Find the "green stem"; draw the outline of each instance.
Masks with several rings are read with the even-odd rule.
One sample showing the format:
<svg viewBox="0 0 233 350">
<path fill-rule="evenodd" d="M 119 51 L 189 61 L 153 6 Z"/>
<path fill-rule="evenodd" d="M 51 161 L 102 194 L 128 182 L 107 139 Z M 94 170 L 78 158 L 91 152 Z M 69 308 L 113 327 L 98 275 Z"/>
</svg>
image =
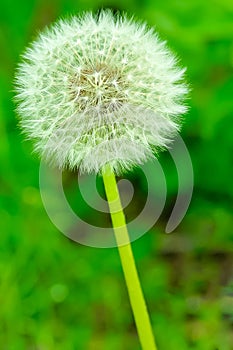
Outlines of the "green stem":
<svg viewBox="0 0 233 350">
<path fill-rule="evenodd" d="M 131 305 L 139 337 L 143 350 L 156 350 L 157 348 L 155 342 L 149 317 L 139 279 L 133 255 L 127 228 L 119 194 L 115 176 L 108 164 L 103 169 L 102 173 L 107 199 L 109 204 L 110 212 L 116 240 L 120 257 L 125 278 Z"/>
</svg>

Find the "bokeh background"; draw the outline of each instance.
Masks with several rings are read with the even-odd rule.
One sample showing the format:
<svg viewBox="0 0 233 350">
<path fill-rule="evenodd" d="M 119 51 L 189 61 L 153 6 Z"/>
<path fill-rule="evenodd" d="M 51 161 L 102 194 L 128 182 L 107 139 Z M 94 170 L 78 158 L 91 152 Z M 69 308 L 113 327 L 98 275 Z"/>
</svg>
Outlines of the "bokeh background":
<svg viewBox="0 0 233 350">
<path fill-rule="evenodd" d="M 107 7 L 115 10 L 126 11 L 156 27 L 160 35 L 179 56 L 183 65 L 187 66 L 187 79 L 192 89 L 188 103 L 190 107 L 182 132 L 182 136 L 190 152 L 194 168 L 195 186 L 191 205 L 182 223 L 170 234 L 165 234 L 166 223 L 174 205 L 178 185 L 176 170 L 168 152 L 161 154 L 159 159 L 166 175 L 168 191 L 165 209 L 156 225 L 145 235 L 132 244 L 159 349 L 164 350 L 229 350 L 233 349 L 233 235 L 232 231 L 233 223 L 232 211 L 233 207 L 233 101 L 233 2 L 229 0 L 179 0 L 175 1 L 131 0 L 126 1 L 70 0 L 1 0 L 0 7 L 0 164 L 1 171 L 0 226 L 0 349 L 9 350 L 83 350 L 125 350 L 140 349 L 126 290 L 117 250 L 91 248 L 74 243 L 61 234 L 50 221 L 42 204 L 40 196 L 38 175 L 39 161 L 32 153 L 31 142 L 25 142 L 18 129 L 12 100 L 14 71 L 21 53 L 38 31 L 58 17 Z M 66 173 L 64 183 L 67 198 L 74 207 L 78 197 L 76 174 Z M 83 203 L 81 215 L 105 225 L 109 217 L 99 215 Z M 140 196 L 147 194 L 143 184 L 131 205 L 131 213 L 138 211 L 141 205 Z M 140 186 L 140 173 L 134 172 L 130 179 Z"/>
</svg>

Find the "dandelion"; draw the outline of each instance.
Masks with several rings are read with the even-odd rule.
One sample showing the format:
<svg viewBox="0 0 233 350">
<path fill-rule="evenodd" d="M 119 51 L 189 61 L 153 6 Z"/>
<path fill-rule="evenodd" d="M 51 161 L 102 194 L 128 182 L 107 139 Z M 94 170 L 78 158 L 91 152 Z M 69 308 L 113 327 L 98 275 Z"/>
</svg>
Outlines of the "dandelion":
<svg viewBox="0 0 233 350">
<path fill-rule="evenodd" d="M 102 11 L 98 17 L 89 13 L 66 20 L 61 20 L 40 34 L 23 55 L 23 62 L 19 65 L 16 78 L 16 99 L 18 103 L 17 111 L 20 116 L 20 124 L 27 137 L 34 140 L 35 149 L 45 160 L 61 169 L 79 169 L 79 171 L 89 173 L 93 172 L 102 174 L 110 209 L 113 226 L 140 341 L 144 350 L 152 350 L 156 349 L 151 325 L 135 265 L 115 177 L 152 157 L 160 150 L 167 147 L 180 126 L 180 117 L 186 110 L 183 101 L 188 89 L 183 82 L 184 69 L 179 68 L 175 57 L 158 37 L 154 30 L 125 16 L 115 16 L 109 11 Z"/>
<path fill-rule="evenodd" d="M 185 69 L 177 68 L 175 58 L 155 33 L 144 24 L 140 24 L 124 17 L 115 18 L 110 11 L 103 11 L 98 18 L 89 13 L 69 20 L 61 20 L 41 34 L 25 52 L 23 62 L 19 67 L 16 81 L 18 112 L 21 117 L 21 127 L 28 137 L 34 139 L 35 149 L 46 160 L 62 169 L 67 168 L 78 169 L 82 172 L 99 172 L 106 161 L 117 176 L 135 166 L 144 162 L 160 149 L 167 146 L 179 127 L 179 116 L 187 110 L 182 101 L 187 89 L 181 81 Z"/>
</svg>

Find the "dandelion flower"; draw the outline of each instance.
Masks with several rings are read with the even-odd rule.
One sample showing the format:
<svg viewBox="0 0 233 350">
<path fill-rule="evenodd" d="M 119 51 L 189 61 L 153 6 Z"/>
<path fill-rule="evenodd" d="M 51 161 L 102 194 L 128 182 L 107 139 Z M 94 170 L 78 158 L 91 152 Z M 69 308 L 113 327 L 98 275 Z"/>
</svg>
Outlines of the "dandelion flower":
<svg viewBox="0 0 233 350">
<path fill-rule="evenodd" d="M 115 176 L 144 162 L 162 148 L 166 148 L 179 128 L 181 116 L 186 110 L 183 101 L 188 89 L 183 82 L 184 69 L 179 68 L 175 57 L 158 37 L 154 30 L 125 16 L 113 16 L 112 11 L 102 11 L 98 17 L 90 13 L 66 20 L 60 20 L 40 34 L 23 55 L 23 61 L 18 68 L 16 79 L 16 96 L 21 127 L 28 137 L 34 140 L 35 150 L 48 162 L 60 168 L 78 169 L 82 172 L 102 172 L 106 195 L 109 204 L 113 227 L 141 345 L 143 350 L 157 350 L 149 317 L 134 260 L 116 181 Z"/>
<path fill-rule="evenodd" d="M 23 55 L 23 61 L 18 68 L 16 80 L 17 101 L 21 127 L 28 137 L 34 140 L 35 149 L 45 160 L 62 169 L 66 168 L 75 169 L 79 168 L 81 172 L 99 172 L 106 162 L 117 175 L 144 162 L 160 149 L 168 146 L 180 124 L 180 116 L 187 110 L 182 101 L 188 90 L 183 82 L 184 69 L 177 68 L 177 60 L 167 48 L 165 42 L 161 41 L 153 29 L 126 17 L 114 17 L 111 11 L 102 11 L 98 18 L 90 13 L 66 20 L 60 20 L 40 34 Z"/>
</svg>

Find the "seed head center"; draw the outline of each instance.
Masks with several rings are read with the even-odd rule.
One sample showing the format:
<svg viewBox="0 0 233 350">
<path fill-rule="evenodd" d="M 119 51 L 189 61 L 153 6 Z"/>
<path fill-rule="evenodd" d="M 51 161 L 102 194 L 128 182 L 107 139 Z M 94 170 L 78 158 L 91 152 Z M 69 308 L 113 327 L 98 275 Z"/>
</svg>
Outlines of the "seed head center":
<svg viewBox="0 0 233 350">
<path fill-rule="evenodd" d="M 72 77 L 70 86 L 72 99 L 76 104 L 77 108 L 81 111 L 85 111 L 89 108 L 98 110 L 102 113 L 106 113 L 114 111 L 120 108 L 127 99 L 127 95 L 125 92 L 127 89 L 127 81 L 119 70 L 103 64 L 96 64 L 95 66 L 87 67 L 82 69 L 73 77 Z"/>
</svg>

